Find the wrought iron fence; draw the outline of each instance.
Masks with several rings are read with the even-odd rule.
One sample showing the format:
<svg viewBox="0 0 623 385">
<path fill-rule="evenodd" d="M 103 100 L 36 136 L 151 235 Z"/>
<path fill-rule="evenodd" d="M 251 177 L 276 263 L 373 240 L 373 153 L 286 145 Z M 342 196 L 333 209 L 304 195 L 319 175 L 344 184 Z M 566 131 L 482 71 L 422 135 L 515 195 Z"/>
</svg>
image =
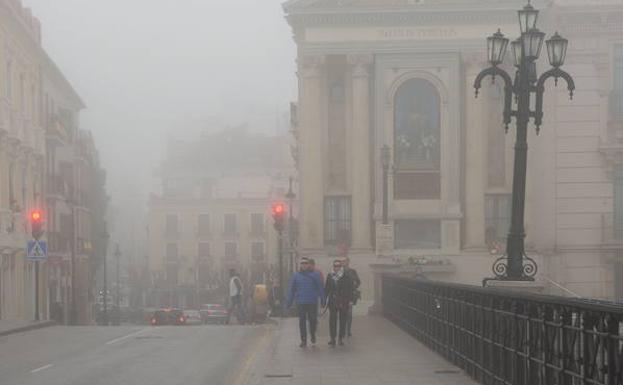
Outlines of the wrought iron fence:
<svg viewBox="0 0 623 385">
<path fill-rule="evenodd" d="M 623 306 L 619 304 L 541 295 L 455 284 L 415 280 L 386 275 L 383 279 L 383 297 L 384 313 L 387 318 L 462 369 L 477 381 L 487 385 L 623 385 Z"/>
</svg>

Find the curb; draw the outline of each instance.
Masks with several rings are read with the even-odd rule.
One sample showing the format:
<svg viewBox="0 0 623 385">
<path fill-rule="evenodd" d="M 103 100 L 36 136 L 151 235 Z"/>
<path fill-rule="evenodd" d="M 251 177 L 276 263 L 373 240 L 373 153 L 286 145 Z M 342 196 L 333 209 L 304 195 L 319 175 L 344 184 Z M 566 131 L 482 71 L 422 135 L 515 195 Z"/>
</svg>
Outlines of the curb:
<svg viewBox="0 0 623 385">
<path fill-rule="evenodd" d="M 56 321 L 44 321 L 42 322 L 34 323 L 8 330 L 0 331 L 0 337 L 23 332 L 39 329 L 56 325 Z"/>
</svg>

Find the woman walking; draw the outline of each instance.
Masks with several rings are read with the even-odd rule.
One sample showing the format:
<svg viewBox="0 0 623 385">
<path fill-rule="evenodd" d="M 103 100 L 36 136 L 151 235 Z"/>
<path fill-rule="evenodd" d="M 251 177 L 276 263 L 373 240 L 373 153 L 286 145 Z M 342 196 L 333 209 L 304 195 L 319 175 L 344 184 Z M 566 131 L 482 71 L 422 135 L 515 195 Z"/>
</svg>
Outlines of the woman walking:
<svg viewBox="0 0 623 385">
<path fill-rule="evenodd" d="M 346 274 L 343 266 L 340 260 L 333 261 L 333 271 L 327 275 L 325 290 L 329 312 L 330 340 L 328 344 L 335 348 L 336 343 L 336 335 L 338 338 L 338 344 L 343 346 L 343 339 L 346 333 L 346 325 L 348 318 L 348 314 L 353 298 L 353 282 L 350 275 Z M 339 333 L 338 330 L 338 323 L 339 325 Z"/>
</svg>

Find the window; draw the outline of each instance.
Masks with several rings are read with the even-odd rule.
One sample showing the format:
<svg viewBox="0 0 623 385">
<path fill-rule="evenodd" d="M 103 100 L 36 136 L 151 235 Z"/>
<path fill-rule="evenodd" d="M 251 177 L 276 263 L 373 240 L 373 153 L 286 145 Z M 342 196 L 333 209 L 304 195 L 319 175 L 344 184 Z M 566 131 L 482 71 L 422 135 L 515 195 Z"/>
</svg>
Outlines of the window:
<svg viewBox="0 0 623 385">
<path fill-rule="evenodd" d="M 251 256 L 252 260 L 257 262 L 265 260 L 264 259 L 264 242 L 252 242 L 251 247 Z"/>
<path fill-rule="evenodd" d="M 225 245 L 225 258 L 228 259 L 235 259 L 238 257 L 237 248 L 237 243 L 233 242 L 226 242 Z"/>
<path fill-rule="evenodd" d="M 487 194 L 485 197 L 485 240 L 488 245 L 495 243 L 505 243 L 510 226 L 510 222 L 512 202 L 512 198 L 510 194 Z"/>
<path fill-rule="evenodd" d="M 487 183 L 488 187 L 502 187 L 506 186 L 506 136 L 501 119 L 503 107 L 503 93 L 501 84 L 499 82 L 487 88 L 488 102 L 488 110 L 489 108 L 487 127 Z"/>
<path fill-rule="evenodd" d="M 334 245 L 345 242 L 350 244 L 351 236 L 351 198 L 348 196 L 336 196 L 332 197 L 325 197 L 324 230 L 325 245 Z"/>
<path fill-rule="evenodd" d="M 616 164 L 614 171 L 614 235 L 615 239 L 623 239 L 623 164 Z"/>
<path fill-rule="evenodd" d="M 211 253 L 210 252 L 210 243 L 204 242 L 200 242 L 198 245 L 198 257 L 201 259 L 210 257 Z"/>
<path fill-rule="evenodd" d="M 168 243 L 166 247 L 166 256 L 167 262 L 177 262 L 178 258 L 178 247 L 177 243 Z"/>
<path fill-rule="evenodd" d="M 254 235 L 262 235 L 264 232 L 264 215 L 260 213 L 255 213 L 251 214 L 251 234 Z"/>
<path fill-rule="evenodd" d="M 224 217 L 224 233 L 228 235 L 235 235 L 237 232 L 237 219 L 236 214 L 225 214 Z"/>
<path fill-rule="evenodd" d="M 165 227 L 166 235 L 174 235 L 172 236 L 178 235 L 179 230 L 178 227 L 178 216 L 175 214 L 168 214 L 166 217 L 166 222 Z"/>
<path fill-rule="evenodd" d="M 394 102 L 394 163 L 396 170 L 394 193 L 396 199 L 440 199 L 440 148 L 441 135 L 440 124 L 440 97 L 434 85 L 423 79 L 410 79 L 400 86 L 396 94 Z"/>
<path fill-rule="evenodd" d="M 394 245 L 395 249 L 439 249 L 441 246 L 441 224 L 439 220 L 396 220 L 394 223 Z"/>
<path fill-rule="evenodd" d="M 198 217 L 198 235 L 201 236 L 208 236 L 210 233 L 210 215 L 208 214 L 200 214 Z"/>
</svg>

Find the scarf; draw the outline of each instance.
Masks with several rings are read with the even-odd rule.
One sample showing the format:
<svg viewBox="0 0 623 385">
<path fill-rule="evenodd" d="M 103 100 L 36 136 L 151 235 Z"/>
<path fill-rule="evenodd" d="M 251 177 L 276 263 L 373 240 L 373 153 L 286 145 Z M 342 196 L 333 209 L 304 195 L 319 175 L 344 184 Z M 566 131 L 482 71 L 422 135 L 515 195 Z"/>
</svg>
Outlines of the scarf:
<svg viewBox="0 0 623 385">
<path fill-rule="evenodd" d="M 332 275 L 332 278 L 335 283 L 335 284 L 343 277 L 344 273 L 344 269 L 342 266 L 338 272 L 334 272 Z"/>
</svg>

